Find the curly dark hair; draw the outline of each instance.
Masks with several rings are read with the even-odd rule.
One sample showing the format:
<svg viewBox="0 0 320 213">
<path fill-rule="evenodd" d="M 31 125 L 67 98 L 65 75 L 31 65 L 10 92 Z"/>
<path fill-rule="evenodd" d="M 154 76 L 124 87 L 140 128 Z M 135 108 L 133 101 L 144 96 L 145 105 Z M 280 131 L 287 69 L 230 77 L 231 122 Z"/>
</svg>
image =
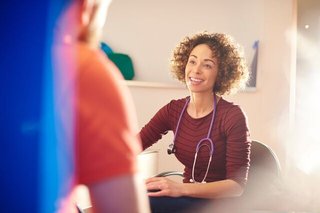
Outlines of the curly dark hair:
<svg viewBox="0 0 320 213">
<path fill-rule="evenodd" d="M 173 54 L 171 61 L 171 71 L 176 79 L 184 83 L 185 83 L 185 70 L 188 59 L 191 52 L 197 45 L 204 44 L 208 45 L 211 50 L 213 54 L 217 59 L 218 63 L 218 72 L 216 82 L 213 90 L 217 94 L 221 95 L 234 93 L 245 86 L 249 76 L 249 74 L 244 54 L 240 45 L 236 43 L 232 37 L 226 34 L 219 33 L 215 33 L 211 34 L 205 31 L 194 35 L 185 37 L 175 48 Z"/>
</svg>

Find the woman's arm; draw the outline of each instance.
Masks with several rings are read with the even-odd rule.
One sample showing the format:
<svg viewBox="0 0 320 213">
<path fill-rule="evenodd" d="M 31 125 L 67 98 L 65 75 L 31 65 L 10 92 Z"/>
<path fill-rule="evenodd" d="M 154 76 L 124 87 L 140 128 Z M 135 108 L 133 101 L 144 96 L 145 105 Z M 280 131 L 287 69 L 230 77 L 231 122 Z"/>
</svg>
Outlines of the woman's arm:
<svg viewBox="0 0 320 213">
<path fill-rule="evenodd" d="M 163 177 L 156 177 L 154 178 L 150 178 L 146 180 L 147 189 L 156 192 L 149 192 L 148 195 L 156 197 L 161 196 L 169 196 L 174 197 L 187 196 L 191 197 L 212 199 L 214 198 L 235 197 L 240 196 L 243 191 L 243 187 L 234 180 L 229 179 L 207 183 L 178 183 L 167 178 Z"/>
<path fill-rule="evenodd" d="M 144 150 L 151 146 L 162 138 L 162 136 L 166 134 L 170 130 L 172 130 L 170 123 L 171 116 L 169 111 L 172 106 L 173 101 L 170 102 L 170 103 L 162 107 L 151 119 L 140 131 L 139 134 L 142 142 L 143 150 Z"/>
<path fill-rule="evenodd" d="M 225 179 L 227 180 L 223 180 L 209 183 L 202 184 L 198 184 L 186 183 L 184 185 L 183 196 L 187 196 L 201 198 L 217 198 L 232 197 L 236 197 L 241 195 L 243 191 L 243 189 L 240 184 L 239 184 L 233 180 L 229 179 Z"/>
</svg>

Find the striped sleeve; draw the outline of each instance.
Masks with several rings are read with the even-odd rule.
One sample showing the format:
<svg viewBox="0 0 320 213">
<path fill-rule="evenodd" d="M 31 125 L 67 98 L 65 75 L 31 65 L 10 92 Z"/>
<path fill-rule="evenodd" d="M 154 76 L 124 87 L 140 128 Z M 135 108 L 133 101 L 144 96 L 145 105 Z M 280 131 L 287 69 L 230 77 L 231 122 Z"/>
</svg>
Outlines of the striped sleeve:
<svg viewBox="0 0 320 213">
<path fill-rule="evenodd" d="M 161 108 L 147 124 L 141 129 L 140 133 L 141 141 L 142 139 L 143 150 L 151 146 L 163 137 L 161 136 L 167 134 L 168 130 L 171 130 L 170 125 L 170 118 L 169 114 L 170 106 L 172 102 L 170 102 L 170 103 Z"/>
<path fill-rule="evenodd" d="M 226 138 L 227 139 L 226 144 L 226 178 L 231 179 L 237 182 L 241 185 L 244 186 L 246 183 L 248 175 L 250 156 L 250 148 L 251 144 L 247 121 L 247 119 L 244 113 L 239 106 L 233 105 L 226 114 L 224 126 L 225 126 Z"/>
</svg>

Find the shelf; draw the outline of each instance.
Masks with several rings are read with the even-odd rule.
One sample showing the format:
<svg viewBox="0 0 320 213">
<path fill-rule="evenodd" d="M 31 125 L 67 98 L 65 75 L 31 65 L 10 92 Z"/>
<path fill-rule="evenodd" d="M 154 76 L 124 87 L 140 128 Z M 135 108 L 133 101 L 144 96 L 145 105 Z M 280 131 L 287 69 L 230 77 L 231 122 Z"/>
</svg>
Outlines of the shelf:
<svg viewBox="0 0 320 213">
<path fill-rule="evenodd" d="M 173 89 L 177 89 L 186 90 L 186 86 L 182 84 L 167 83 L 155 82 L 145 81 L 127 80 L 123 80 L 123 82 L 126 86 L 131 87 L 150 88 L 154 88 Z M 258 90 L 254 87 L 247 87 L 244 89 L 239 91 L 239 93 L 247 92 L 252 93 L 250 92 L 255 92 Z"/>
<path fill-rule="evenodd" d="M 123 80 L 124 84 L 130 87 L 136 87 L 153 88 L 158 88 L 175 89 L 186 89 L 186 87 L 185 86 L 181 84 L 182 85 L 171 83 L 167 83 L 153 82 L 143 81 L 127 80 Z"/>
</svg>

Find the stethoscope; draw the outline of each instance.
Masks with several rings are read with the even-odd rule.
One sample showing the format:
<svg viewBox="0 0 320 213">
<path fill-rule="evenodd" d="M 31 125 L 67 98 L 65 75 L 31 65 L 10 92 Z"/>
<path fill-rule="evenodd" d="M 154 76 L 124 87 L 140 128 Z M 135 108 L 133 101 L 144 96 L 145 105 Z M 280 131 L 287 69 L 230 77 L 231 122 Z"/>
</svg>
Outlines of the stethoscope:
<svg viewBox="0 0 320 213">
<path fill-rule="evenodd" d="M 196 147 L 196 151 L 192 168 L 192 177 L 190 180 L 191 183 L 206 183 L 205 179 L 206 179 L 210 166 L 212 159 L 212 158 L 214 151 L 214 146 L 213 142 L 210 138 L 210 133 L 211 133 L 214 122 L 216 110 L 217 100 L 216 95 L 214 95 L 214 107 L 211 121 L 207 136 L 199 141 Z M 209 149 L 210 155 L 207 166 L 206 172 L 203 179 L 199 182 L 196 181 L 194 176 L 195 168 L 196 163 L 198 154 L 199 151 L 202 146 L 207 146 Z M 168 155 L 176 152 L 176 149 L 174 143 L 175 143 L 179 128 L 181 120 L 182 117 L 186 109 L 189 102 L 190 102 L 190 98 L 188 98 L 181 112 L 177 125 L 176 131 L 174 135 L 174 139 L 172 144 L 170 144 L 167 150 Z M 205 141 L 209 141 L 210 147 L 209 145 L 204 143 Z"/>
</svg>

